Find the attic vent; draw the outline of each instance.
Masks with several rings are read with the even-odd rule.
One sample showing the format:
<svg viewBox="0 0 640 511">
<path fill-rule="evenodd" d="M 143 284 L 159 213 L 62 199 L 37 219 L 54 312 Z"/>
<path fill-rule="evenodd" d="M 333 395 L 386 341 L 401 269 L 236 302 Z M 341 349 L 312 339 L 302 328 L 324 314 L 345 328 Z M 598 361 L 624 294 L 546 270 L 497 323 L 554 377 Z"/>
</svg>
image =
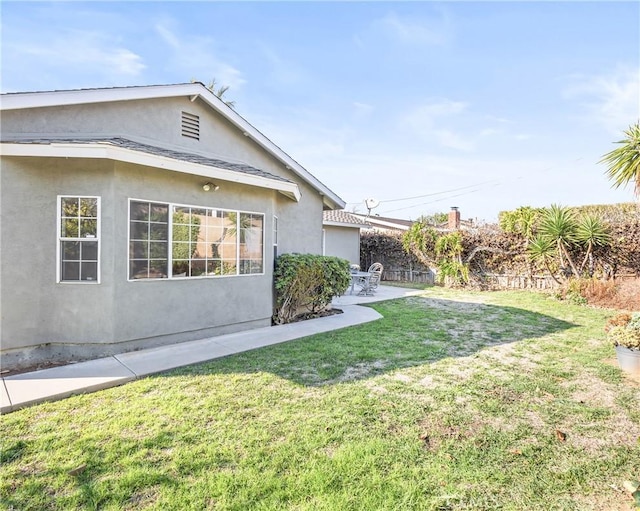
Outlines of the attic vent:
<svg viewBox="0 0 640 511">
<path fill-rule="evenodd" d="M 194 114 L 189 113 L 182 111 L 182 121 L 181 125 L 182 129 L 182 135 L 186 137 L 198 140 L 200 135 L 199 116 Z"/>
</svg>

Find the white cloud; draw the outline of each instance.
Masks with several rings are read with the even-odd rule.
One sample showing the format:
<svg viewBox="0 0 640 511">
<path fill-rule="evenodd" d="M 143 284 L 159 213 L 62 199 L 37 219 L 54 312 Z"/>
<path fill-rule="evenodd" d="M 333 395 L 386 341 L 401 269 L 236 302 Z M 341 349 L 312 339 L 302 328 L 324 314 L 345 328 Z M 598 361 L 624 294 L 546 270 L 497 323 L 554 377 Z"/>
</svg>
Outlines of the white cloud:
<svg viewBox="0 0 640 511">
<path fill-rule="evenodd" d="M 614 71 L 607 74 L 591 76 L 575 76 L 571 77 L 572 84 L 565 89 L 564 94 L 567 99 L 580 101 L 589 119 L 601 125 L 611 133 L 618 135 L 630 125 L 640 118 L 640 68 L 620 67 Z"/>
<path fill-rule="evenodd" d="M 364 117 L 368 117 L 374 110 L 373 106 L 369 104 L 358 102 L 353 102 L 353 106 L 355 113 L 356 117 L 360 118 Z"/>
<path fill-rule="evenodd" d="M 401 118 L 401 125 L 425 140 L 436 140 L 441 146 L 461 150 L 468 151 L 473 149 L 473 145 L 468 138 L 462 135 L 449 126 L 456 123 L 458 117 L 467 110 L 468 105 L 463 102 L 446 99 L 438 99 L 419 106 Z"/>
<path fill-rule="evenodd" d="M 207 84 L 211 79 L 216 78 L 217 84 L 237 88 L 247 82 L 243 77 L 241 71 L 223 59 L 219 57 L 215 42 L 212 38 L 180 33 L 173 20 L 165 19 L 155 24 L 155 30 L 168 47 L 168 52 L 166 56 L 167 66 L 173 72 L 183 73 L 184 81 L 193 78 Z"/>
<path fill-rule="evenodd" d="M 466 110 L 468 105 L 463 102 L 446 99 L 438 99 L 413 108 L 412 111 L 403 117 L 403 121 L 412 128 L 418 130 L 422 130 L 426 128 L 431 128 L 438 122 L 442 122 L 442 118 L 447 118 L 452 116 L 456 116 Z"/>
<path fill-rule="evenodd" d="M 262 42 L 259 46 L 261 52 L 264 57 L 265 62 L 269 64 L 270 68 L 268 72 L 269 79 L 272 83 L 276 84 L 275 87 L 290 86 L 301 86 L 305 78 L 304 73 L 296 64 L 284 58 L 270 46 Z"/>
<path fill-rule="evenodd" d="M 490 121 L 495 123 L 504 124 L 511 124 L 514 122 L 504 117 L 490 115 L 486 115 L 485 118 Z"/>
<path fill-rule="evenodd" d="M 451 38 L 451 33 L 450 24 L 446 16 L 431 19 L 427 18 L 418 19 L 398 16 L 395 12 L 391 12 L 384 17 L 373 21 L 371 26 L 374 31 L 382 34 L 388 38 L 403 44 L 416 44 L 434 46 L 432 45 L 441 46 L 447 44 Z"/>
<path fill-rule="evenodd" d="M 438 141 L 442 146 L 467 152 L 472 151 L 476 146 L 473 140 L 459 133 L 455 133 L 447 129 L 438 129 L 433 131 Z"/>
<path fill-rule="evenodd" d="M 174 49 L 179 50 L 180 48 L 180 42 L 178 38 L 167 28 L 161 23 L 157 23 L 154 27 L 156 31 L 165 42 Z"/>
<path fill-rule="evenodd" d="M 499 130 L 492 128 L 486 128 L 482 130 L 481 130 L 479 134 L 482 137 L 486 137 L 498 134 L 500 133 L 500 130 Z"/>
<path fill-rule="evenodd" d="M 129 79 L 137 77 L 143 72 L 146 66 L 141 56 L 120 44 L 111 37 L 99 31 L 71 30 L 56 33 L 55 37 L 31 37 L 28 41 L 14 39 L 5 46 L 5 68 L 2 73 L 10 77 L 12 67 L 21 68 L 27 61 L 29 68 L 41 70 L 42 74 L 54 73 L 58 75 L 69 74 L 103 80 L 107 77 L 111 84 L 121 79 Z"/>
</svg>

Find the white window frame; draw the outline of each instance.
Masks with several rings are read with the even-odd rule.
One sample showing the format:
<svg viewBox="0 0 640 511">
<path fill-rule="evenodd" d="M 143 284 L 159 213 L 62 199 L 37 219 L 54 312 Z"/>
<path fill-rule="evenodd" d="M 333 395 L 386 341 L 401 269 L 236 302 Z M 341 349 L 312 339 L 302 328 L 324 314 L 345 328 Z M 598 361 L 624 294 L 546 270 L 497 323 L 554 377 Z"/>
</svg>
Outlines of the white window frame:
<svg viewBox="0 0 640 511">
<path fill-rule="evenodd" d="M 157 200 L 134 198 L 129 198 L 127 210 L 127 237 L 126 241 L 127 281 L 132 282 L 146 282 L 180 280 L 211 279 L 260 276 L 265 275 L 266 252 L 265 242 L 266 232 L 266 215 L 262 212 L 223 208 L 211 206 L 193 205 Z M 236 249 L 236 274 L 211 275 L 189 276 L 173 276 L 173 250 L 172 246 L 173 234 L 173 207 L 180 207 L 213 210 L 235 213 L 237 214 L 236 225 L 237 232 Z M 131 202 L 146 202 L 166 205 L 168 209 L 169 220 L 168 225 L 168 243 L 167 274 L 167 278 L 148 278 L 132 279 L 130 276 L 130 259 L 129 244 L 131 240 Z M 261 239 L 262 251 L 261 255 L 262 261 L 262 272 L 258 273 L 240 273 L 240 214 L 248 214 L 262 216 L 262 232 Z"/>
<path fill-rule="evenodd" d="M 276 247 L 278 246 L 278 217 L 275 215 L 273 215 L 273 246 Z"/>
<path fill-rule="evenodd" d="M 57 195 L 56 207 L 57 205 L 56 224 L 56 283 L 61 284 L 87 284 L 92 285 L 101 283 L 101 250 L 102 246 L 101 239 L 101 196 L 70 194 Z M 61 246 L 63 241 L 82 241 L 82 238 L 61 237 L 62 219 L 61 211 L 63 198 L 96 199 L 97 203 L 97 213 L 96 238 L 84 238 L 84 240 L 92 239 L 90 240 L 97 242 L 97 257 L 96 280 L 62 280 L 62 257 Z"/>
</svg>

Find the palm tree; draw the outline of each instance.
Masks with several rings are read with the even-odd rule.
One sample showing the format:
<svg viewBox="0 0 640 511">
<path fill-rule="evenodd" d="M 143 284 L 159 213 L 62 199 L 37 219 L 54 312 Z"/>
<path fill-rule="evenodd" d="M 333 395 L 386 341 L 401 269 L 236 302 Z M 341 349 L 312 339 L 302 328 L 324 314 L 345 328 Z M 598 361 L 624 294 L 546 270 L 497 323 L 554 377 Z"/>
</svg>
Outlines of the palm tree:
<svg viewBox="0 0 640 511">
<path fill-rule="evenodd" d="M 223 98 L 224 94 L 229 90 L 229 86 L 221 86 L 216 89 L 217 83 L 214 77 L 205 87 L 213 93 L 217 97 L 223 101 L 226 105 L 235 110 L 235 101 L 227 100 Z M 193 83 L 199 81 L 193 78 L 192 77 L 191 82 Z"/>
<path fill-rule="evenodd" d="M 557 205 L 552 205 L 544 214 L 539 227 L 539 234 L 543 237 L 551 241 L 556 247 L 561 267 L 566 268 L 567 262 L 572 274 L 578 278 L 579 272 L 571 256 L 570 249 L 577 241 L 577 222 L 572 211 L 568 208 Z"/>
<path fill-rule="evenodd" d="M 556 253 L 556 246 L 552 240 L 540 234 L 538 234 L 529 240 L 527 251 L 532 261 L 539 261 L 543 263 L 547 271 L 558 284 L 562 284 L 555 275 L 555 272 L 551 270 L 550 263 L 554 260 Z"/>
<path fill-rule="evenodd" d="M 626 138 L 617 142 L 621 146 L 604 155 L 599 163 L 604 163 L 608 165 L 607 175 L 612 182 L 615 188 L 633 182 L 635 196 L 640 199 L 640 121 L 632 125 L 624 133 Z"/>
<path fill-rule="evenodd" d="M 576 240 L 581 244 L 586 246 L 586 253 L 580 267 L 580 272 L 582 273 L 588 261 L 589 264 L 589 275 L 593 277 L 594 267 L 593 251 L 596 246 L 603 247 L 609 244 L 611 237 L 608 231 L 607 226 L 597 215 L 584 215 L 580 220 L 576 230 Z"/>
</svg>

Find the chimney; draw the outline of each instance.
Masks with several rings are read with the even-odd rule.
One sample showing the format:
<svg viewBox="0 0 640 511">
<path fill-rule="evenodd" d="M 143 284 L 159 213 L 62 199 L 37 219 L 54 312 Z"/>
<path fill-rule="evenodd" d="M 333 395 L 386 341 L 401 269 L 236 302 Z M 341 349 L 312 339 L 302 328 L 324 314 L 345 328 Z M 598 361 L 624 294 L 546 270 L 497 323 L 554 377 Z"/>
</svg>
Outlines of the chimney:
<svg viewBox="0 0 640 511">
<path fill-rule="evenodd" d="M 460 213 L 457 207 L 451 207 L 451 210 L 448 215 L 448 229 L 453 230 L 460 230 Z"/>
</svg>

